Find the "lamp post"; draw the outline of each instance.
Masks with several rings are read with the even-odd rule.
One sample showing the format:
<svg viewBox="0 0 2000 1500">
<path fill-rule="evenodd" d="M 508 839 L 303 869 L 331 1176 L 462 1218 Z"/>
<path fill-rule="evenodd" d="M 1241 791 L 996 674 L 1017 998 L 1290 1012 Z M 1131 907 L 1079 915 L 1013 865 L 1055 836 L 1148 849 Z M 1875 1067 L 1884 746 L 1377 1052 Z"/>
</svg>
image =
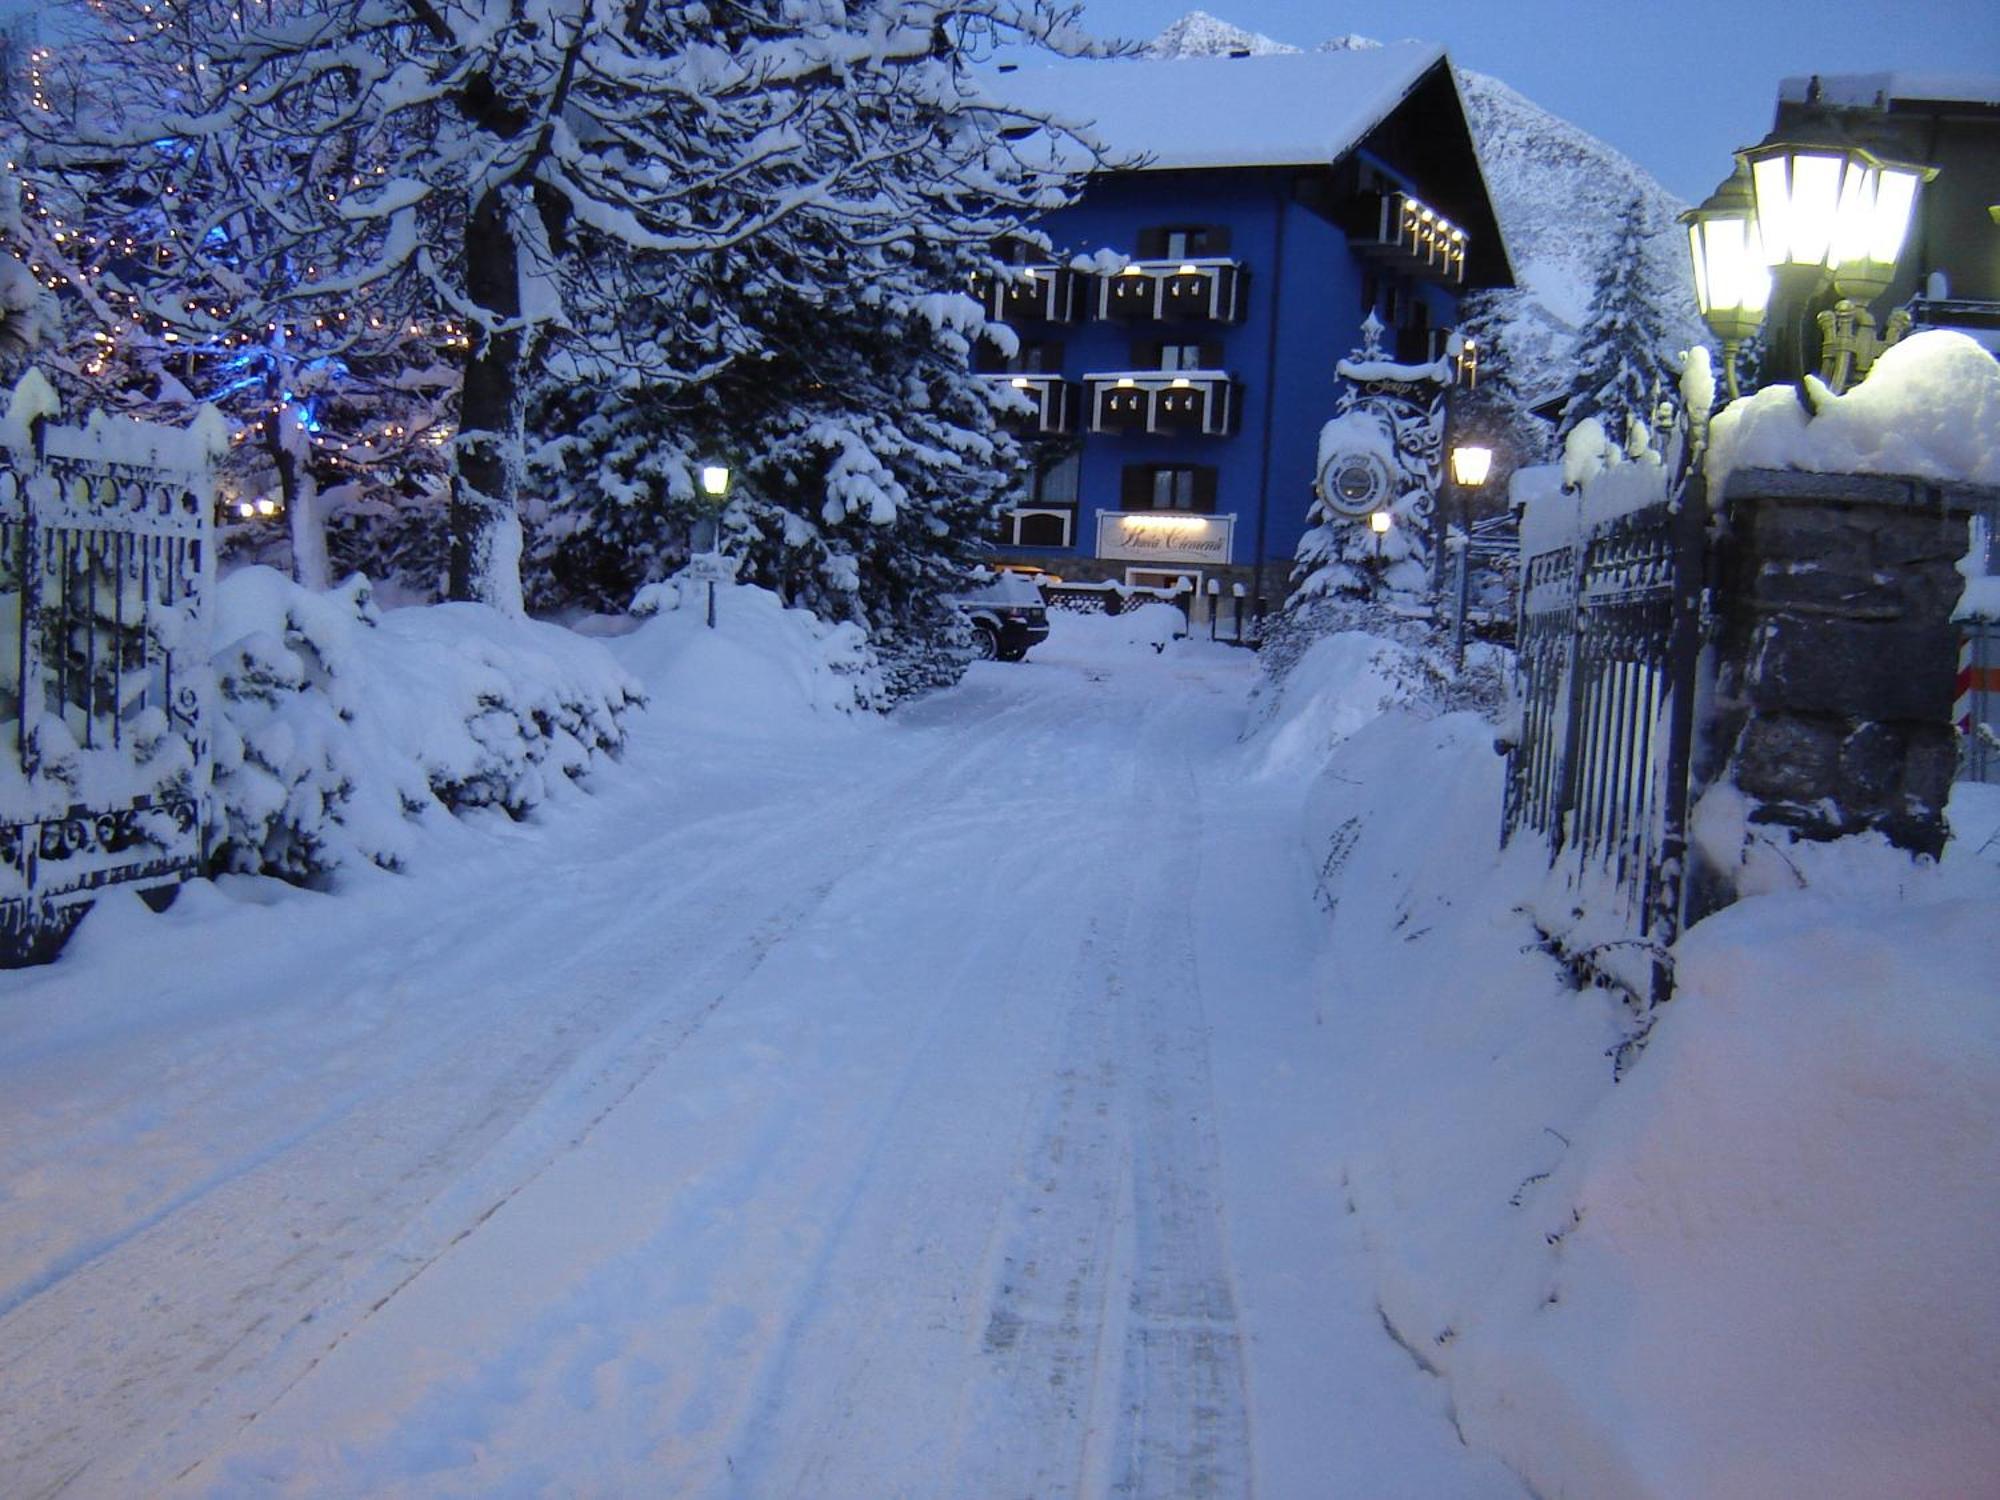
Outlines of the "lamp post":
<svg viewBox="0 0 2000 1500">
<path fill-rule="evenodd" d="M 1706 324 L 1721 344 L 1726 393 L 1731 401 L 1739 395 L 1737 360 L 1742 344 L 1753 336 L 1764 320 L 1773 282 L 1757 231 L 1754 192 L 1749 168 L 1739 162 L 1737 168 L 1703 203 L 1679 216 L 1688 227 L 1697 305 Z"/>
<path fill-rule="evenodd" d="M 1371 575 L 1370 600 L 1381 590 L 1383 567 L 1383 555 L 1384 539 L 1393 527 L 1393 518 L 1389 509 L 1383 508 L 1369 512 L 1368 523 L 1374 538 L 1374 568 Z"/>
<path fill-rule="evenodd" d="M 1484 486 L 1491 472 L 1493 453 L 1489 447 L 1462 444 L 1451 449 L 1450 464 L 1454 485 L 1458 488 L 1460 529 L 1456 540 L 1457 560 L 1453 644 L 1454 673 L 1462 671 L 1469 595 L 1469 565 L 1471 534 L 1471 496 Z"/>
<path fill-rule="evenodd" d="M 700 509 L 691 528 L 688 576 L 707 584 L 706 625 L 712 631 L 716 626 L 716 585 L 718 581 L 734 581 L 736 560 L 724 558 L 719 549 L 719 517 L 733 485 L 734 474 L 728 465 L 718 462 L 707 462 L 698 466 L 697 476 Z"/>
<path fill-rule="evenodd" d="M 1932 168 L 1885 160 L 1857 141 L 1832 113 L 1822 108 L 1794 129 L 1775 132 L 1736 155 L 1751 181 L 1757 238 L 1773 276 L 1771 353 L 1781 377 L 1799 379 L 1816 362 L 1822 379 L 1837 392 L 1869 369 L 1879 352 L 1893 343 L 1907 326 L 1907 318 L 1895 314 L 1880 334 L 1868 305 L 1888 288 L 1906 238 L 1920 187 L 1937 174 Z M 1821 95 L 1815 79 L 1806 103 L 1817 106 Z M 1829 290 L 1835 299 L 1830 308 L 1817 307 Z"/>
</svg>

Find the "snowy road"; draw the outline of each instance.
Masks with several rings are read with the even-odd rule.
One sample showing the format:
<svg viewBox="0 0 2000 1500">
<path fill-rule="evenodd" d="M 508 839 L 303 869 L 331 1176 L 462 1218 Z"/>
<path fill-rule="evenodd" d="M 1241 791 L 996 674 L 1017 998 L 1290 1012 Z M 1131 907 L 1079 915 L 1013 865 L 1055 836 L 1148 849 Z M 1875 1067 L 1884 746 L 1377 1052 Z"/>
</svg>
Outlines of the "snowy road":
<svg viewBox="0 0 2000 1500">
<path fill-rule="evenodd" d="M 372 877 L 338 899 L 248 884 L 228 896 L 198 887 L 163 919 L 114 903 L 55 970 L 0 978 L 0 1492 L 10 1497 L 154 1494 L 1135 1497 L 1517 1497 L 1519 1486 L 1456 1441 L 1441 1386 L 1387 1338 L 1368 1290 L 1323 1117 L 1333 1079 L 1311 967 L 1323 927 L 1294 828 L 1302 786 L 1245 776 L 1237 743 L 1253 663 L 1221 649 L 1095 653 L 1054 640 L 1024 667 L 980 666 L 963 687 L 882 724 L 800 725 L 786 736 L 718 733 L 655 709 L 623 763 L 542 826 L 455 829 L 413 875 Z"/>
</svg>

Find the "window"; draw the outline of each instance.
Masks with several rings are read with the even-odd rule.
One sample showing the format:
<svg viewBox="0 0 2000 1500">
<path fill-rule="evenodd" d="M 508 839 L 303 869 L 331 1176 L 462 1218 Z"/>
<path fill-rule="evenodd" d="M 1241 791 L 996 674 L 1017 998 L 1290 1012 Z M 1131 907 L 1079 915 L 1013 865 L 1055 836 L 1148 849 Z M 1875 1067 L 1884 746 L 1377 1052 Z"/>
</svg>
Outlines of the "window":
<svg viewBox="0 0 2000 1500">
<path fill-rule="evenodd" d="M 1152 471 L 1151 508 L 1157 510 L 1191 510 L 1195 508 L 1195 476 L 1192 468 L 1176 468 L 1160 467 Z"/>
<path fill-rule="evenodd" d="M 1216 499 L 1216 471 L 1213 467 L 1198 465 L 1134 465 L 1125 467 L 1122 486 L 1122 509 L 1129 511 L 1173 511 L 1213 513 Z"/>
<path fill-rule="evenodd" d="M 1078 498 L 1081 464 L 1081 450 L 1073 449 L 1038 466 L 1031 484 L 1031 501 L 1038 506 L 1076 506 Z"/>
<path fill-rule="evenodd" d="M 1131 365 L 1134 370 L 1156 369 L 1169 372 L 1222 369 L 1224 362 L 1223 346 L 1219 343 L 1141 341 L 1133 343 Z"/>
<path fill-rule="evenodd" d="M 1138 258 L 1144 260 L 1165 260 L 1182 261 L 1226 256 L 1229 250 L 1230 234 L 1226 226 L 1206 225 L 1172 225 L 1143 229 L 1138 236 Z"/>
<path fill-rule="evenodd" d="M 982 340 L 975 352 L 975 367 L 983 373 L 1008 374 L 1060 374 L 1065 346 L 1059 341 L 1020 341 L 1014 354 L 1004 356 L 991 344 Z"/>
<path fill-rule="evenodd" d="M 1058 342 L 1036 342 L 1022 341 L 1015 356 L 1009 361 L 1010 373 L 1054 374 L 1060 371 L 1063 355 L 1063 345 Z"/>
<path fill-rule="evenodd" d="M 1073 512 L 1068 510 L 1044 511 L 1020 510 L 1009 514 L 1010 533 L 1007 539 L 1009 545 L 1025 548 L 1066 548 L 1072 545 Z"/>
</svg>

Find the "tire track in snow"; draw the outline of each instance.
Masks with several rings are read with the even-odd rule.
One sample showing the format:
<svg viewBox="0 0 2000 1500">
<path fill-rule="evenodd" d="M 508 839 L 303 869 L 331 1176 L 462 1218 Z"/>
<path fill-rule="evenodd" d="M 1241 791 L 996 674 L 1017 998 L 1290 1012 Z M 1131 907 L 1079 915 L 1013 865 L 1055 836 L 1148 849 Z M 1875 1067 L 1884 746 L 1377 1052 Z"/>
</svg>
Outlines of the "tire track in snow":
<svg viewBox="0 0 2000 1500">
<path fill-rule="evenodd" d="M 1023 1186 L 1004 1214 L 981 1338 L 983 1365 L 959 1411 L 951 1495 L 1129 1496 L 1160 1500 L 1247 1496 L 1251 1491 L 1243 1354 L 1220 1219 L 1218 1153 L 1191 934 L 1201 826 L 1184 731 L 1169 711 L 1147 712 L 1130 763 L 1146 770 L 1123 790 L 1126 827 L 1169 824 L 1164 835 L 1149 829 L 1144 859 L 1115 863 L 1116 881 L 1096 893 L 1099 915 L 1067 975 L 1060 1063 L 1043 1122 L 1023 1163 Z M 1182 794 L 1161 799 L 1158 789 L 1170 778 Z"/>
<path fill-rule="evenodd" d="M 835 1220 L 808 1273 L 798 1280 L 788 1310 L 725 1450 L 732 1456 L 705 1493 L 729 1496 L 931 1493 L 949 1464 L 952 1411 L 981 1321 L 980 1266 L 991 1256 L 990 1205 L 983 1184 L 1018 1159 L 1035 1114 L 1033 1102 L 1056 1039 L 1041 961 L 1022 966 L 1024 894 L 1049 873 L 1038 851 L 1016 848 L 993 864 L 983 902 L 949 940 L 958 950 L 949 974 L 911 974 L 906 983 L 934 983 L 941 995 L 842 1186 Z M 970 785 L 995 784 L 985 761 L 1006 769 L 1016 787 L 1003 822 L 1037 821 L 1034 787 L 1072 788 L 1085 763 L 1073 746 L 1090 742 L 1113 717 L 1101 701 L 1060 691 L 1058 677 L 1022 732 L 980 748 Z M 1091 906 L 1065 874 L 1060 907 L 1037 912 L 1036 943 L 1089 945 L 1084 929 Z M 967 816 L 966 797 L 953 790 L 912 822 L 939 828 L 944 843 L 963 844 L 952 828 Z M 993 975 L 1021 973 L 991 1012 L 952 1002 L 953 995 L 993 993 Z M 940 937 L 918 924 L 905 967 L 922 970 L 922 952 Z M 1013 1115 L 1018 1123 L 997 1133 L 990 1122 Z M 1038 1049 L 1023 1032 L 1047 1038 Z"/>
<path fill-rule="evenodd" d="M 911 824 L 961 808 L 972 789 L 993 783 L 1015 746 L 1005 727 L 1024 717 L 1039 718 L 1046 711 L 1031 702 L 1004 704 L 977 732 L 960 723 L 946 742 L 916 765 L 852 804 L 830 803 L 817 822 L 791 826 L 776 838 L 791 852 L 792 880 L 810 882 L 781 907 L 750 923 L 747 938 L 737 947 L 702 961 L 677 981 L 677 991 L 711 997 L 691 1024 L 674 1023 L 674 1035 L 655 1048 L 625 1037 L 608 1050 L 620 1060 L 621 1083 L 575 1134 L 524 1172 L 511 1171 L 498 1179 L 508 1186 L 474 1213 L 473 1205 L 487 1194 L 456 1187 L 451 1198 L 465 1210 L 451 1217 L 463 1226 L 448 1236 L 441 1231 L 428 1236 L 433 1250 L 396 1267 L 394 1284 L 350 1318 L 283 1387 L 234 1424 L 240 1433 L 373 1319 L 396 1316 L 395 1297 L 444 1265 L 458 1245 L 482 1229 L 561 1158 L 580 1146 L 741 987 L 754 979 L 763 963 L 826 905 L 840 888 L 877 867 L 896 864 Z M 768 849 L 745 854 L 741 862 L 769 876 Z M 198 1456 L 173 1476 L 185 1480 L 202 1470 L 204 1459 Z M 860 828 L 860 840 L 825 836 L 836 829 Z M 962 737 L 973 731 L 982 736 L 968 753 Z"/>
<path fill-rule="evenodd" d="M 1134 1071 L 1134 1263 L 1122 1374 L 1118 1432 L 1109 1494 L 1146 1500 L 1206 1500 L 1252 1494 L 1249 1421 L 1242 1337 L 1223 1227 L 1219 1154 L 1205 1015 L 1194 952 L 1195 903 L 1203 838 L 1199 791 L 1184 743 L 1174 743 L 1181 794 L 1168 800 L 1173 832 L 1162 845 L 1185 856 L 1155 863 L 1142 883 L 1132 954 L 1139 974 L 1127 978 L 1125 1049 Z"/>
<path fill-rule="evenodd" d="M 460 921 L 502 937 L 483 966 L 515 975 L 473 1018 L 382 1057 L 383 1068 L 277 1147 L 260 1145 L 20 1295 L 0 1324 L 0 1472 L 29 1496 L 91 1486 L 87 1476 L 144 1444 L 147 1428 L 169 1427 L 150 1472 L 182 1470 L 222 1432 L 248 1424 L 277 1391 L 288 1389 L 359 1325 L 589 1130 L 659 1062 L 685 1043 L 774 946 L 813 911 L 858 860 L 880 857 L 895 809 L 965 762 L 954 733 L 848 803 L 821 801 L 686 880 L 652 889 L 635 878 L 674 830 L 634 842 L 596 873 L 609 921 L 556 966 L 506 943 L 508 925 L 497 910 Z M 987 714 L 989 731 L 1031 708 L 1005 702 Z M 605 949 L 640 949 L 646 956 L 606 966 Z M 386 973 L 398 956 L 384 951 L 362 969 Z M 421 1092 L 424 1120 L 413 1129 L 406 1105 Z M 388 1247 L 379 1240 L 384 1226 L 405 1226 Z M 504 910 L 513 893 L 497 889 L 492 906 Z M 790 876 L 773 891 L 774 870 Z"/>
</svg>

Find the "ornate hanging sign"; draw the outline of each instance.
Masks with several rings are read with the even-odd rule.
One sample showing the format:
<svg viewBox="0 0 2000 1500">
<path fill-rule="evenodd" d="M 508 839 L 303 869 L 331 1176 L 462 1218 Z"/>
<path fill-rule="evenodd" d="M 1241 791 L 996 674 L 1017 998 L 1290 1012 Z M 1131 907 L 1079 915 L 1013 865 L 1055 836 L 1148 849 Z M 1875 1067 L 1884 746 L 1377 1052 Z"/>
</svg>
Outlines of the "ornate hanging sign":
<svg viewBox="0 0 2000 1500">
<path fill-rule="evenodd" d="M 1417 592 L 1428 578 L 1437 495 L 1441 489 L 1447 390 L 1454 379 L 1449 359 L 1413 366 L 1388 360 L 1382 345 L 1385 327 L 1372 311 L 1361 327 L 1362 345 L 1335 367 L 1345 385 L 1336 405 L 1336 416 L 1322 428 L 1314 488 L 1326 519 L 1354 522 L 1330 541 L 1343 560 L 1389 557 L 1391 586 Z M 1375 515 L 1387 512 L 1388 522 L 1371 522 Z"/>
</svg>

